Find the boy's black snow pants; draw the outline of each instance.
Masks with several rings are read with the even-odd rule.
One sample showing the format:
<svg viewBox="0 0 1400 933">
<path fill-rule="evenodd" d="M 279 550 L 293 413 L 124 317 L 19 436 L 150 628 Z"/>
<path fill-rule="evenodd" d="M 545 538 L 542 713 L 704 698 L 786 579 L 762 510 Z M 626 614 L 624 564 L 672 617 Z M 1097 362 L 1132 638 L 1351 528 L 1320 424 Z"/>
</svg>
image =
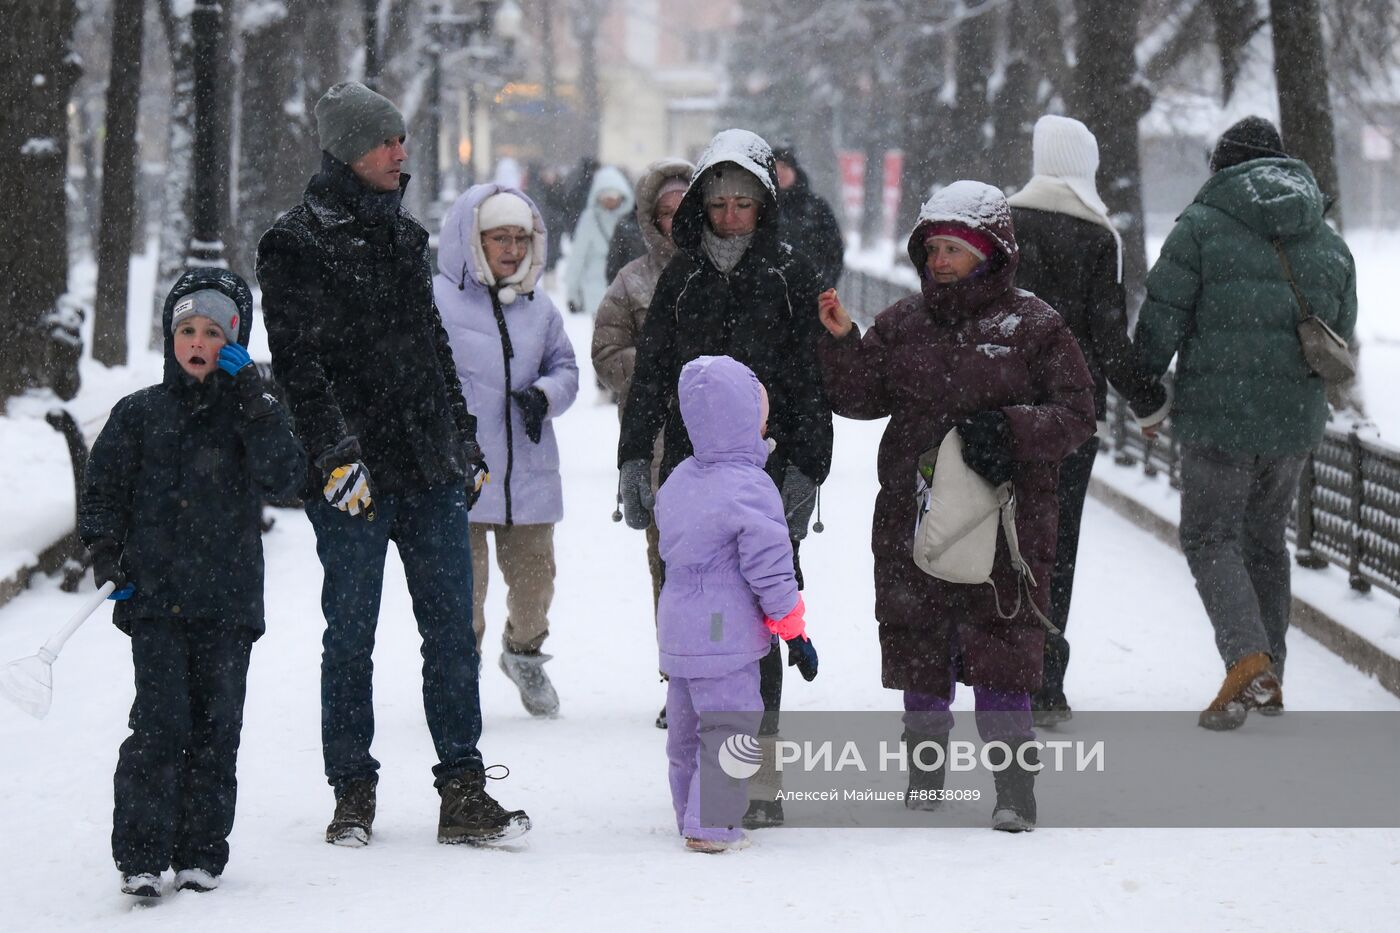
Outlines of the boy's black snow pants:
<svg viewBox="0 0 1400 933">
<path fill-rule="evenodd" d="M 216 876 L 223 872 L 229 853 L 227 838 L 233 826 L 237 785 L 236 767 L 251 646 L 256 634 L 247 629 L 214 621 L 182 619 L 141 619 L 130 625 L 136 692 L 130 715 L 131 736 L 121 745 L 114 783 L 113 857 L 122 874 L 161 873 L 166 867 L 203 869 Z"/>
</svg>

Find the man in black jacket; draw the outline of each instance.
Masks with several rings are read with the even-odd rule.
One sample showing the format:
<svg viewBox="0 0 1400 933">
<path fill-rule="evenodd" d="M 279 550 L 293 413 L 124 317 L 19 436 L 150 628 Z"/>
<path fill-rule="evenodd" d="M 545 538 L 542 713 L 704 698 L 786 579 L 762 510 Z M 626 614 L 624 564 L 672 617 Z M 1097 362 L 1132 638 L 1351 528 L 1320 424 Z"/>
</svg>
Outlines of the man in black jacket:
<svg viewBox="0 0 1400 933">
<path fill-rule="evenodd" d="M 388 541 L 399 548 L 422 642 L 425 711 L 440 763 L 432 769 L 441 800 L 438 840 L 444 843 L 495 841 L 528 831 L 530 821 L 522 811 L 506 811 L 487 794 L 480 752 L 479 662 L 472 629 L 472 585 L 467 511 L 487 473 L 433 296 L 427 233 L 399 204 L 406 183 L 403 117 L 392 103 L 360 84 L 351 81 L 331 88 L 315 107 L 323 160 L 301 203 L 282 215 L 260 241 L 257 266 L 275 375 L 285 390 L 299 434 L 314 465 L 304 494 L 323 566 L 322 736 L 326 775 L 336 794 L 336 813 L 325 834 L 330 844 L 367 845 L 373 830 L 378 763 L 369 752 L 373 734 L 372 655 Z"/>
<path fill-rule="evenodd" d="M 1094 382 L 1096 419 L 1105 422 L 1107 387 L 1110 381 L 1139 412 L 1159 408 L 1162 392 L 1156 380 L 1138 373 L 1127 328 L 1121 242 L 1094 184 L 1099 157 L 1096 139 L 1083 123 L 1066 117 L 1046 115 L 1037 122 L 1033 136 L 1034 177 L 1009 201 L 1021 255 L 1015 283 L 1036 295 L 1059 312 L 1078 341 Z M 1058 491 L 1059 515 L 1055 564 L 1051 584 L 1051 620 L 1060 633 L 1046 635 L 1043 687 L 1032 699 L 1037 725 L 1053 725 L 1071 718 L 1071 710 L 1063 690 L 1070 649 L 1064 634 L 1069 615 L 1082 511 L 1100 440 L 1093 436 L 1061 463 Z"/>
<path fill-rule="evenodd" d="M 815 267 L 820 277 L 822 289 L 838 287 L 844 264 L 844 244 L 839 226 L 831 206 L 811 190 L 805 170 L 799 164 L 792 145 L 782 145 L 774 148 L 775 174 L 779 190 L 777 195 L 782 223 L 782 238 Z"/>
</svg>

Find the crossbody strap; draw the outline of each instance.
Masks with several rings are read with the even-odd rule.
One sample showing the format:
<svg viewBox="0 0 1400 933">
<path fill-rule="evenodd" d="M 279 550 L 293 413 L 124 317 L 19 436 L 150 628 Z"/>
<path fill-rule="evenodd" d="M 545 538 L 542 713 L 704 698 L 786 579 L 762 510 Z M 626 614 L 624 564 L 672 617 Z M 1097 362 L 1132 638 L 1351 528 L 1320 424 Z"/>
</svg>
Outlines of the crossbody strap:
<svg viewBox="0 0 1400 933">
<path fill-rule="evenodd" d="M 1041 611 L 1034 601 L 1033 590 L 1037 584 L 1031 568 L 1021 555 L 1015 523 L 1016 511 L 1016 500 L 1013 492 L 1007 489 L 1000 510 L 1001 523 L 1012 564 L 1017 576 L 1017 591 L 1016 602 L 1010 613 L 1004 612 L 1001 607 L 999 594 L 992 583 L 997 614 L 1004 619 L 1014 618 L 1019 612 L 1023 602 L 1029 603 L 1031 611 L 1042 625 L 1052 634 L 1060 634 L 1060 630 Z"/>
<path fill-rule="evenodd" d="M 1288 258 L 1280 240 L 1273 238 L 1272 243 L 1277 253 L 1286 278 L 1299 306 L 1299 322 L 1303 321 L 1312 316 L 1305 298 L 1293 274 Z"/>
</svg>

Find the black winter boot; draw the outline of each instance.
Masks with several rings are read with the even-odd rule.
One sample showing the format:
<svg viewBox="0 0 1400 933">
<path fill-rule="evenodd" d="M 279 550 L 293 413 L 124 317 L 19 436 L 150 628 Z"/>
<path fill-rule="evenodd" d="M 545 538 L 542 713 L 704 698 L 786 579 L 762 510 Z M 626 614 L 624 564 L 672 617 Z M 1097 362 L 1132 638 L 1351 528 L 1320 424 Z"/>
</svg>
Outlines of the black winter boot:
<svg viewBox="0 0 1400 933">
<path fill-rule="evenodd" d="M 1024 759 L 1031 769 L 1039 769 L 1038 748 L 1027 743 L 1020 746 L 1011 746 L 1012 760 L 1005 769 L 994 772 L 994 777 L 997 797 L 992 821 L 994 830 L 1017 833 L 1031 831 L 1035 828 L 1037 816 L 1034 786 L 1036 771 L 1022 767 L 1018 758 L 1024 748 Z"/>
<path fill-rule="evenodd" d="M 524 834 L 531 828 L 530 819 L 523 810 L 506 810 L 485 791 L 487 776 L 485 771 L 469 771 L 440 787 L 441 805 L 437 842 L 445 844 L 479 844 L 505 841 Z"/>
<path fill-rule="evenodd" d="M 945 785 L 947 769 L 947 752 L 949 733 L 937 735 L 922 735 L 906 729 L 902 737 L 908 758 L 909 784 L 905 805 L 907 809 L 929 812 L 939 809 L 942 803 L 941 794 Z M 919 766 L 918 761 L 931 765 L 937 760 L 938 768 L 926 770 Z M 918 753 L 916 759 L 916 749 L 921 745 L 925 746 Z M 931 745 L 943 751 L 941 756 Z"/>
<path fill-rule="evenodd" d="M 331 844 L 349 847 L 364 847 L 371 839 L 373 822 L 376 814 L 377 780 L 376 776 L 349 782 L 342 795 L 337 798 L 334 816 L 326 831 L 326 841 Z"/>
</svg>

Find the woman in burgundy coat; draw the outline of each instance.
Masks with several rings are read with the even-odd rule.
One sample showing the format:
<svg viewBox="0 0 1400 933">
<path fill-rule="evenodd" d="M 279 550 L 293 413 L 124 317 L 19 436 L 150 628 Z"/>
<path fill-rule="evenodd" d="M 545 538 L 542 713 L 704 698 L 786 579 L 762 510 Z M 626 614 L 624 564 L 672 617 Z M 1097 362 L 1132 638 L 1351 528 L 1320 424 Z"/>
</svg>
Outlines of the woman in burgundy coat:
<svg viewBox="0 0 1400 933">
<path fill-rule="evenodd" d="M 937 192 L 924 206 L 908 244 L 908 254 L 921 275 L 921 294 L 902 299 L 880 314 L 863 337 L 831 290 L 820 298 L 821 319 L 829 334 L 819 346 L 827 396 L 836 414 L 859 419 L 890 418 L 878 453 L 879 492 L 871 531 L 883 685 L 904 691 L 907 748 L 928 742 L 944 750 L 953 719 L 947 711 L 957 680 L 974 687 L 979 731 L 984 741 L 1004 741 L 1018 757 L 1015 766 L 998 772 L 994 828 L 1016 831 L 1034 828 L 1033 777 L 1038 763 L 1030 712 L 1030 693 L 1040 687 L 1045 629 L 1027 603 L 1009 619 L 1000 618 L 992 586 L 949 583 L 925 574 L 912 559 L 917 459 L 957 426 L 968 464 L 991 483 L 1014 482 L 1020 551 L 1037 581 L 1030 594 L 1043 613 L 1047 613 L 1056 539 L 1058 463 L 1095 432 L 1093 383 L 1077 342 L 1057 313 L 1030 293 L 1013 287 L 1018 255 L 1008 204 L 997 188 L 962 180 Z M 906 799 L 911 809 L 935 808 L 946 768 L 933 768 L 943 756 L 927 747 L 919 757 L 934 770 L 922 771 L 911 762 L 911 790 L 934 791 Z M 1000 531 L 993 577 L 1004 609 L 1015 604 L 1018 582 Z"/>
</svg>

